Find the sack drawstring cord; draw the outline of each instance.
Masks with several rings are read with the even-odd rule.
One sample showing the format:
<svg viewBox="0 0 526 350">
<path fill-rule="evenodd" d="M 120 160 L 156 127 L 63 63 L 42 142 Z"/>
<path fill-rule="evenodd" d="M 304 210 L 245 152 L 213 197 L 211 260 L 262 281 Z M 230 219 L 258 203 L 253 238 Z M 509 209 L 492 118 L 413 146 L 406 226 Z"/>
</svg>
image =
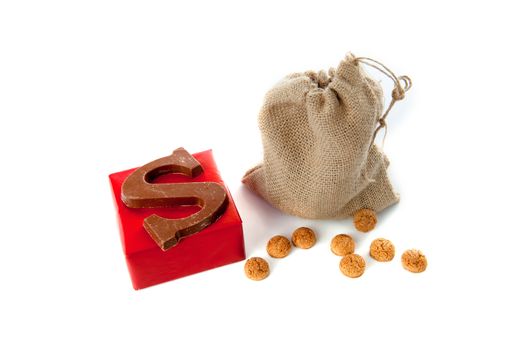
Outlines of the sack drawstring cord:
<svg viewBox="0 0 526 350">
<path fill-rule="evenodd" d="M 407 75 L 400 76 L 396 76 L 390 69 L 380 62 L 367 57 L 356 57 L 352 60 L 355 64 L 362 63 L 378 70 L 387 76 L 393 81 L 395 86 L 391 94 L 392 98 L 389 105 L 383 114 L 378 120 L 378 125 L 373 134 L 370 147 L 372 146 L 379 131 L 383 128 L 385 129 L 382 144 L 382 149 L 385 142 L 385 138 L 387 134 L 387 129 L 386 118 L 389 113 L 396 102 L 403 99 L 405 97 L 405 93 L 412 87 L 412 81 Z"/>
</svg>

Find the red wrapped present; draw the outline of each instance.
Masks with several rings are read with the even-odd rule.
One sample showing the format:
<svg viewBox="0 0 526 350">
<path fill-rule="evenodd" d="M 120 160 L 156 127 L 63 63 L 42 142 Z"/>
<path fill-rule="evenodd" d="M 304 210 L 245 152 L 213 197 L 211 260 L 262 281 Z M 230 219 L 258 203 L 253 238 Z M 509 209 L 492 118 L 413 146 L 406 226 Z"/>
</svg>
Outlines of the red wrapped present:
<svg viewBox="0 0 526 350">
<path fill-rule="evenodd" d="M 165 220 L 196 217 L 203 205 L 199 201 L 175 202 L 183 205 L 146 208 L 129 208 L 122 200 L 122 185 L 135 170 L 143 168 L 131 169 L 109 175 L 119 219 L 121 241 L 134 289 L 140 289 L 228 264 L 244 260 L 245 256 L 242 222 L 233 200 L 220 175 L 212 155 L 213 151 L 209 150 L 192 155 L 202 168 L 203 171 L 185 175 L 173 172 L 179 168 L 162 168 L 150 182 L 151 184 L 218 183 L 226 193 L 224 204 L 220 209 L 222 214 L 218 219 L 210 220 L 200 226 L 208 225 L 202 231 L 199 227 L 197 233 L 184 233 L 176 241 L 164 246 L 157 239 L 144 220 L 152 217 L 169 222 L 182 222 L 186 220 Z"/>
</svg>

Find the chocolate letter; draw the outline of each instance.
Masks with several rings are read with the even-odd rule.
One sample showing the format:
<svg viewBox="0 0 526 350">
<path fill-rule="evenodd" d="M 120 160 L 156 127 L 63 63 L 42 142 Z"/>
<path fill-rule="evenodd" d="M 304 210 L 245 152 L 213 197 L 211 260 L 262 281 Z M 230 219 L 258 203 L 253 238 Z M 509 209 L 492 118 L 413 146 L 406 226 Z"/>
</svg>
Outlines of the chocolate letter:
<svg viewBox="0 0 526 350">
<path fill-rule="evenodd" d="M 217 220 L 225 212 L 228 202 L 228 198 L 225 190 L 220 184 L 213 182 L 200 182 L 153 184 L 152 181 L 158 176 L 169 173 L 180 173 L 190 177 L 198 176 L 203 170 L 199 162 L 183 148 L 177 148 L 172 155 L 154 161 L 139 168 L 129 175 L 122 185 L 121 200 L 130 208 L 172 207 L 180 205 L 197 205 L 201 207 L 200 211 L 185 218 L 179 219 L 166 219 L 154 214 L 146 218 L 143 223 L 144 227 L 162 250 L 166 250 L 177 244 L 180 239 L 200 231 Z"/>
</svg>

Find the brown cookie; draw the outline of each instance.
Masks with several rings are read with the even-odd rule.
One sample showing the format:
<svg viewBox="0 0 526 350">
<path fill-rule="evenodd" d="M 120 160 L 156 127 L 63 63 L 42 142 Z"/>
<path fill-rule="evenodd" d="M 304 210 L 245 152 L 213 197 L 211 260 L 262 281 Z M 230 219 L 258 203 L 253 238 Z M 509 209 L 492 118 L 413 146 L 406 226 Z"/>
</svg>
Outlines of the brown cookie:
<svg viewBox="0 0 526 350">
<path fill-rule="evenodd" d="M 405 251 L 402 255 L 401 259 L 403 267 L 407 270 L 414 273 L 419 273 L 425 271 L 427 267 L 427 260 L 424 254 L 420 251 L 416 249 L 411 249 Z"/>
<path fill-rule="evenodd" d="M 364 273 L 366 264 L 364 259 L 360 255 L 354 254 L 348 254 L 343 257 L 340 262 L 339 266 L 341 271 L 344 275 L 348 277 L 355 278 L 360 277 Z"/>
<path fill-rule="evenodd" d="M 244 267 L 244 270 L 247 277 L 252 280 L 259 281 L 265 279 L 269 275 L 270 271 L 267 261 L 262 258 L 258 257 L 254 257 L 247 260 Z"/>
<path fill-rule="evenodd" d="M 288 238 L 284 236 L 280 235 L 276 235 L 269 240 L 267 244 L 267 251 L 270 256 L 274 258 L 284 258 L 290 253 L 291 249 L 291 244 Z"/>
<path fill-rule="evenodd" d="M 335 254 L 339 256 L 343 256 L 345 255 L 354 253 L 355 245 L 354 241 L 350 235 L 344 234 L 337 234 L 331 241 L 331 251 Z"/>
<path fill-rule="evenodd" d="M 394 258 L 395 254 L 395 248 L 391 241 L 381 238 L 373 240 L 370 246 L 370 256 L 374 259 L 381 262 L 385 262 L 390 261 Z"/>
<path fill-rule="evenodd" d="M 377 221 L 376 212 L 370 209 L 359 209 L 354 215 L 354 224 L 357 230 L 361 232 L 368 232 L 375 228 Z"/>
<path fill-rule="evenodd" d="M 308 249 L 312 247 L 316 242 L 316 236 L 313 230 L 307 227 L 300 227 L 295 230 L 292 235 L 292 243 L 297 247 L 304 249 Z"/>
</svg>

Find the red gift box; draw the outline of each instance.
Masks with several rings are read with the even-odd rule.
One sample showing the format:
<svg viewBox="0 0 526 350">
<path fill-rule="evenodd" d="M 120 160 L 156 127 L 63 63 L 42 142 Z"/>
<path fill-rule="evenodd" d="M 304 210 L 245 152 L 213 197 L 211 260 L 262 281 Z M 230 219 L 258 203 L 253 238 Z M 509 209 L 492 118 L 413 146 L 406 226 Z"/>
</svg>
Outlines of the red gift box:
<svg viewBox="0 0 526 350">
<path fill-rule="evenodd" d="M 230 193 L 222 180 L 212 155 L 213 151 L 209 150 L 192 155 L 200 163 L 204 171 L 199 175 L 193 178 L 178 174 L 165 174 L 155 179 L 154 183 L 203 182 L 217 182 L 225 188 L 228 198 L 228 205 L 223 215 L 215 222 L 201 231 L 183 239 L 175 246 L 165 251 L 160 248 L 143 227 L 143 220 L 153 214 L 170 219 L 174 219 L 186 217 L 200 210 L 199 206 L 180 206 L 173 208 L 148 208 L 132 209 L 127 207 L 121 200 L 121 187 L 124 181 L 135 169 L 114 173 L 109 176 L 114 195 L 120 227 L 120 235 L 124 253 L 134 288 L 140 289 L 235 262 L 245 260 L 245 255 L 242 222 Z"/>
</svg>

